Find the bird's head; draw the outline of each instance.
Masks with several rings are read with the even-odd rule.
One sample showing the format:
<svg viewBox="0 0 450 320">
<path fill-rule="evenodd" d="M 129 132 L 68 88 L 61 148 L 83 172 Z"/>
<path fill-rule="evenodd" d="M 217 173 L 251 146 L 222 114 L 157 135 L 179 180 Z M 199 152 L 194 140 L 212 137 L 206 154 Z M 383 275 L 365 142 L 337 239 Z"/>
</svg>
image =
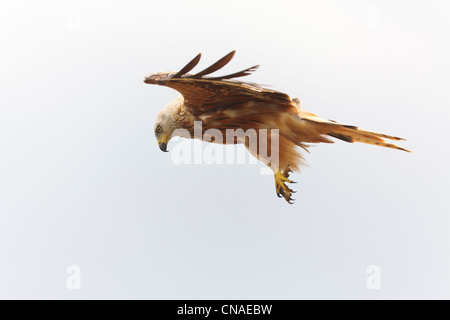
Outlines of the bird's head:
<svg viewBox="0 0 450 320">
<path fill-rule="evenodd" d="M 167 152 L 167 145 L 171 137 L 171 135 L 174 129 L 172 128 L 170 116 L 169 115 L 164 108 L 158 113 L 155 121 L 154 130 L 157 141 L 159 147 L 163 152 Z"/>
<path fill-rule="evenodd" d="M 180 102 L 177 99 L 171 103 L 158 112 L 155 120 L 154 129 L 155 136 L 157 140 L 159 147 L 163 152 L 167 152 L 167 147 L 168 143 L 172 137 L 173 132 L 178 128 L 175 115 L 176 109 Z"/>
</svg>

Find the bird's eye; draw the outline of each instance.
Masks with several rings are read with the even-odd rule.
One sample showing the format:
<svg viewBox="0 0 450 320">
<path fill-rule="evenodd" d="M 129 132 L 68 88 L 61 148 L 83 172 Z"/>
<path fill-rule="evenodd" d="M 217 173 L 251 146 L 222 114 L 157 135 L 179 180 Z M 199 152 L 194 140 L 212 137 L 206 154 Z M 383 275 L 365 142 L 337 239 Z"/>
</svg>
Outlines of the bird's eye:
<svg viewBox="0 0 450 320">
<path fill-rule="evenodd" d="M 161 133 L 163 131 L 161 126 L 157 126 L 156 131 L 157 133 Z"/>
</svg>

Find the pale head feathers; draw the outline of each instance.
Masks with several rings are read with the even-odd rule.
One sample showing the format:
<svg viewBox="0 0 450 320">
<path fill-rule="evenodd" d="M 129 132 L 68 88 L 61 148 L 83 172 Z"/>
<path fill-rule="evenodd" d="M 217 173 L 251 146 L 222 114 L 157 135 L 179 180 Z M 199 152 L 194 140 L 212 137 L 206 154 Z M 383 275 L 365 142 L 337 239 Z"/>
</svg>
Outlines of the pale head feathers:
<svg viewBox="0 0 450 320">
<path fill-rule="evenodd" d="M 160 135 L 164 134 L 168 142 L 172 136 L 173 131 L 177 129 L 182 128 L 182 122 L 180 117 L 185 113 L 182 111 L 184 100 L 183 96 L 180 96 L 171 102 L 158 112 L 155 119 L 154 128 L 155 134 L 157 137 Z M 159 126 L 162 130 L 157 130 Z"/>
</svg>

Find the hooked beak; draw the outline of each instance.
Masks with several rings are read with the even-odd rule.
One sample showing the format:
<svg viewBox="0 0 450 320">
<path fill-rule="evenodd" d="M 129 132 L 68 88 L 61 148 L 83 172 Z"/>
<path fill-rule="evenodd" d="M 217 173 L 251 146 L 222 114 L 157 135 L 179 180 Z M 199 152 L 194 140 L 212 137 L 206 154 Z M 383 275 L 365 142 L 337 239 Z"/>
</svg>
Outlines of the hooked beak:
<svg viewBox="0 0 450 320">
<path fill-rule="evenodd" d="M 165 134 L 164 133 L 161 139 L 162 140 L 158 140 L 158 143 L 160 150 L 164 152 L 168 152 L 167 149 L 167 142 Z"/>
<path fill-rule="evenodd" d="M 168 152 L 167 149 L 167 144 L 163 142 L 162 141 L 159 145 L 160 150 L 164 152 Z"/>
</svg>

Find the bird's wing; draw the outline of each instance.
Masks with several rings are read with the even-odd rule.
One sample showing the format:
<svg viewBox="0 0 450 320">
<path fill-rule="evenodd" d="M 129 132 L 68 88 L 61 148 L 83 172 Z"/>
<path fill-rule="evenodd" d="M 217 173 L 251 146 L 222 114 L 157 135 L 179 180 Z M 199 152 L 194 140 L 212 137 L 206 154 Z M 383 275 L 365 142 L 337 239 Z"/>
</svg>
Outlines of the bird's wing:
<svg viewBox="0 0 450 320">
<path fill-rule="evenodd" d="M 257 84 L 233 80 L 232 79 L 245 76 L 256 70 L 259 66 L 254 66 L 250 68 L 228 75 L 216 77 L 204 77 L 220 69 L 224 66 L 233 58 L 235 51 L 233 51 L 209 67 L 198 73 L 194 74 L 188 74 L 198 63 L 202 54 L 199 54 L 178 72 L 162 72 L 150 74 L 145 78 L 144 82 L 150 84 L 155 84 L 170 87 L 180 92 L 184 96 L 186 106 L 192 109 L 193 113 L 201 113 L 224 109 L 230 106 L 246 102 L 253 101 L 274 103 L 291 106 L 293 103 L 291 99 L 287 94 L 264 88 Z"/>
</svg>

